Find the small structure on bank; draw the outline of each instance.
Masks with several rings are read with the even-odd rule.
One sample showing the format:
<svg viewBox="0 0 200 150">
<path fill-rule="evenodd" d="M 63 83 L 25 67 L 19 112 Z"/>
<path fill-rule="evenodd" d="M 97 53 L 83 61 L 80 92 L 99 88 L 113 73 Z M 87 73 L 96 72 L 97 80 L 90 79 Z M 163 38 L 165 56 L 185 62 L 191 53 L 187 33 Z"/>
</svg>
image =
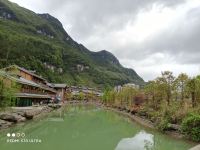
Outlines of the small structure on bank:
<svg viewBox="0 0 200 150">
<path fill-rule="evenodd" d="M 64 102 L 65 98 L 65 93 L 67 89 L 67 84 L 63 84 L 49 83 L 49 85 L 52 89 L 53 87 L 57 92 L 56 96 L 56 100 L 54 100 L 58 103 L 59 102 Z"/>
<path fill-rule="evenodd" d="M 123 93 L 123 94 L 125 93 L 130 96 L 131 93 L 132 95 L 133 96 L 128 98 L 130 99 L 128 99 L 130 104 L 129 104 L 129 108 L 126 108 L 126 104 L 127 106 L 128 104 L 127 105 L 125 100 L 124 103 L 125 101 L 125 106 L 122 106 L 124 105 L 123 103 L 115 105 L 117 106 L 115 107 L 118 107 L 122 109 L 126 109 L 131 112 L 134 113 L 138 111 L 138 109 L 140 109 L 144 103 L 146 99 L 146 97 L 144 93 L 140 93 L 136 92 L 140 89 L 140 86 L 133 83 L 129 83 L 122 85 L 123 86 L 119 85 L 114 87 L 114 92 L 119 93 L 117 94 Z"/>
<path fill-rule="evenodd" d="M 128 87 L 129 88 L 140 89 L 140 86 L 136 84 L 132 83 L 128 83 L 123 85 L 118 85 L 114 87 L 114 91 L 117 92 L 123 91 L 122 90 L 123 88 Z"/>
</svg>

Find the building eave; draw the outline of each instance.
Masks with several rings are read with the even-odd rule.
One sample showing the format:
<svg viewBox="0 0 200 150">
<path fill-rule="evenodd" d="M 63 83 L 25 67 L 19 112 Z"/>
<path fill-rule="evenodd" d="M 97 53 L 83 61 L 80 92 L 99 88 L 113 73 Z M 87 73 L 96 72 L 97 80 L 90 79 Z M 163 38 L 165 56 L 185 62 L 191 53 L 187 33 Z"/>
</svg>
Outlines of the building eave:
<svg viewBox="0 0 200 150">
<path fill-rule="evenodd" d="M 18 98 L 30 98 L 43 99 L 51 99 L 51 96 L 49 95 L 33 94 L 27 93 L 16 93 L 14 96 Z"/>
</svg>

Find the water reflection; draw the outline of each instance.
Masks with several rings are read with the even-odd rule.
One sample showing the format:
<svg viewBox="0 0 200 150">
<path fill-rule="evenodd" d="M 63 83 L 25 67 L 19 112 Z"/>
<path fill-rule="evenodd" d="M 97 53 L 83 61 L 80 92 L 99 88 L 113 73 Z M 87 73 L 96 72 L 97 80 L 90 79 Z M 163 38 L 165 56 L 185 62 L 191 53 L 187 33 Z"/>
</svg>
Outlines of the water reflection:
<svg viewBox="0 0 200 150">
<path fill-rule="evenodd" d="M 52 113 L 52 115 L 47 118 L 47 121 L 59 122 L 63 122 L 64 120 L 64 111 L 65 110 L 61 109 L 59 110 L 54 113 Z"/>
<path fill-rule="evenodd" d="M 131 138 L 125 138 L 120 141 L 117 146 L 115 150 L 153 150 L 154 142 L 154 135 L 147 133 L 145 131 L 141 131 L 133 137 Z"/>
</svg>

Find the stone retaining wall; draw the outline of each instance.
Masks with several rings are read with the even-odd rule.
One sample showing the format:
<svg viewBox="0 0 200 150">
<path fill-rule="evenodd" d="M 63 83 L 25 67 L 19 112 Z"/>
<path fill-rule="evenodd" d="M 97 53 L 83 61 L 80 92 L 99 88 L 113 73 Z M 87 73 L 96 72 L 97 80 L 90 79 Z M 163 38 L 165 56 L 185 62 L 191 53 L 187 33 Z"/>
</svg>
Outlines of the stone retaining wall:
<svg viewBox="0 0 200 150">
<path fill-rule="evenodd" d="M 8 128 L 17 123 L 24 122 L 28 120 L 33 119 L 35 117 L 37 117 L 43 114 L 48 113 L 52 111 L 61 107 L 61 105 L 50 105 L 48 106 L 30 107 L 13 107 L 11 110 L 3 112 L 0 112 L 0 130 Z"/>
</svg>

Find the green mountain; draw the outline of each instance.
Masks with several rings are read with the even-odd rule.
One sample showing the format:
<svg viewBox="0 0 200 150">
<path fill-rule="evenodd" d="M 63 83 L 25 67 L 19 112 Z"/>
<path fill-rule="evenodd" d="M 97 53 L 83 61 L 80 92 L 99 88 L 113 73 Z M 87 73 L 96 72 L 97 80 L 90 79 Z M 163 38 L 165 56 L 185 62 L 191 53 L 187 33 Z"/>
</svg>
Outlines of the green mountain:
<svg viewBox="0 0 200 150">
<path fill-rule="evenodd" d="M 6 0 L 0 0 L 0 68 L 13 64 L 16 64 L 27 69 L 34 70 L 39 74 L 46 78 L 51 82 L 65 82 L 72 85 L 79 85 L 98 86 L 100 87 L 108 85 L 112 86 L 125 83 L 132 82 L 140 85 L 144 83 L 143 79 L 133 70 L 125 68 L 121 65 L 116 57 L 109 52 L 104 50 L 97 52 L 93 52 L 89 50 L 82 45 L 73 40 L 64 29 L 60 21 L 48 14 L 37 14 L 29 10 L 28 10 Z"/>
</svg>

